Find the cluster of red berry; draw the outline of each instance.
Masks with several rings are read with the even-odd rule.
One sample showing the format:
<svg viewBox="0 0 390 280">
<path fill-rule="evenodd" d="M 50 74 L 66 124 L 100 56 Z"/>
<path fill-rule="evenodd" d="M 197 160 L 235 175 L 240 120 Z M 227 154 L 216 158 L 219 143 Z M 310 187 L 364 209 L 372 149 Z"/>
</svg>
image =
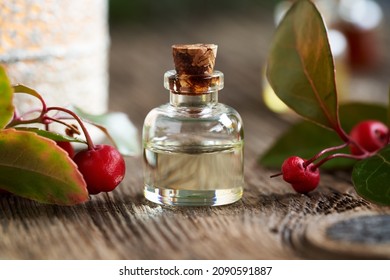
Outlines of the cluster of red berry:
<svg viewBox="0 0 390 280">
<path fill-rule="evenodd" d="M 320 179 L 319 167 L 326 162 L 331 159 L 338 157 L 361 159 L 366 158 L 389 144 L 389 130 L 387 126 L 381 122 L 373 120 L 366 120 L 355 125 L 349 134 L 348 141 L 344 144 L 338 147 L 333 147 L 322 151 L 311 159 L 305 160 L 297 156 L 288 157 L 282 164 L 282 172 L 273 176 L 283 175 L 284 181 L 290 183 L 295 191 L 299 193 L 307 193 L 313 190 L 318 186 Z M 328 156 L 317 163 L 314 163 L 320 156 L 327 152 L 345 147 L 349 146 L 351 154 L 335 154 Z"/>
<path fill-rule="evenodd" d="M 17 111 L 15 110 L 13 119 L 6 127 L 13 127 L 26 124 L 37 123 L 44 124 L 46 128 L 49 132 L 49 124 L 56 122 L 66 126 L 66 131 L 69 137 L 75 134 L 81 134 L 76 126 L 63 121 L 65 119 L 74 119 L 78 123 L 82 130 L 86 139 L 87 148 L 76 153 L 71 143 L 67 141 L 56 141 L 57 145 L 67 152 L 69 157 L 75 162 L 80 172 L 83 176 L 89 194 L 97 194 L 101 192 L 109 192 L 115 189 L 124 178 L 126 168 L 124 159 L 119 151 L 114 147 L 106 144 L 98 145 L 94 145 L 86 127 L 83 122 L 77 114 L 70 110 L 62 107 L 47 107 L 46 103 L 42 96 L 34 90 L 24 86 L 18 85 L 13 88 L 21 89 L 21 92 L 26 93 L 39 99 L 43 108 L 37 110 L 33 110 L 22 115 L 18 115 Z M 68 115 L 68 117 L 64 117 L 56 115 L 50 117 L 48 113 L 52 111 L 62 112 Z M 40 112 L 39 117 L 31 118 L 26 118 L 27 114 Z"/>
</svg>

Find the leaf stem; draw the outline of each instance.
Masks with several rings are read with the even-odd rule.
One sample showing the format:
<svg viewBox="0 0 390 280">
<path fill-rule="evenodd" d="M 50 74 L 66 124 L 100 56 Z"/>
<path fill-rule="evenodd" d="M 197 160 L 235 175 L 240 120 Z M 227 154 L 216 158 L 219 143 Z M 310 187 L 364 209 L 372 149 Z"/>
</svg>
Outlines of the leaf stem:
<svg viewBox="0 0 390 280">
<path fill-rule="evenodd" d="M 45 119 L 50 120 L 52 122 L 56 122 L 61 124 L 65 126 L 70 129 L 73 133 L 78 134 L 80 134 L 80 131 L 74 126 L 73 126 L 70 124 L 60 120 L 60 119 L 53 118 L 51 117 L 45 116 Z M 45 123 L 45 125 L 48 125 L 48 123 Z M 47 128 L 46 130 L 48 130 Z"/>
<path fill-rule="evenodd" d="M 102 132 L 112 144 L 116 146 L 116 142 L 115 141 L 108 131 L 105 127 L 101 125 L 87 119 L 84 119 L 84 121 L 94 126 Z M 63 116 L 59 117 L 62 119 L 69 119 L 69 117 Z"/>
<path fill-rule="evenodd" d="M 304 167 L 306 167 L 310 164 L 312 163 L 326 153 L 327 153 L 338 150 L 342 149 L 348 146 L 350 144 L 348 143 L 344 143 L 338 146 L 327 148 L 323 150 L 310 159 L 305 161 L 303 164 Z"/>
<path fill-rule="evenodd" d="M 18 115 L 17 113 L 14 113 L 14 117 L 12 121 L 7 125 L 7 128 L 22 124 L 28 124 L 40 122 L 43 120 L 44 116 L 44 115 L 40 109 L 35 109 L 23 113 L 22 115 Z M 40 115 L 37 117 L 29 120 L 25 120 L 25 116 L 34 113 L 39 112 L 41 111 Z"/>
<path fill-rule="evenodd" d="M 7 128 L 13 127 L 18 125 L 25 124 L 41 123 L 42 121 L 42 117 L 40 116 L 34 119 L 26 120 L 24 120 L 19 118 L 15 119 L 9 123 L 6 127 Z"/>
<path fill-rule="evenodd" d="M 345 132 L 341 126 L 339 121 L 338 121 L 336 126 L 334 128 L 335 132 L 338 134 L 342 141 L 344 141 L 346 143 L 350 143 L 351 140 L 350 139 L 349 135 Z"/>
<path fill-rule="evenodd" d="M 364 159 L 372 155 L 371 153 L 367 153 L 359 155 L 346 154 L 342 153 L 335 153 L 337 154 L 333 154 L 326 157 L 317 163 L 313 165 L 313 169 L 319 168 L 322 165 L 328 161 L 335 158 L 346 158 L 358 160 Z"/>
<path fill-rule="evenodd" d="M 47 112 L 52 110 L 61 111 L 66 113 L 72 116 L 79 124 L 85 136 L 89 150 L 91 150 L 95 149 L 92 139 L 85 126 L 83 122 L 77 114 L 76 114 L 72 111 L 65 108 L 59 107 L 48 107 L 47 110 Z"/>
</svg>

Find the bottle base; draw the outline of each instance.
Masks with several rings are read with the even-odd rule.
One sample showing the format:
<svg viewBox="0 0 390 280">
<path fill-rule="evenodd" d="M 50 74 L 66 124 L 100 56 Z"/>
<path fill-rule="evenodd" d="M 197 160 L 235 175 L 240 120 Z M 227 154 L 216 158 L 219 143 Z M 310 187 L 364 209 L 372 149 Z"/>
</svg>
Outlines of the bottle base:
<svg viewBox="0 0 390 280">
<path fill-rule="evenodd" d="M 145 198 L 153 202 L 158 204 L 162 204 L 174 206 L 217 206 L 229 204 L 233 203 L 241 199 L 243 192 L 243 188 L 241 187 L 234 188 L 228 189 L 206 190 L 184 190 L 170 189 L 156 188 L 152 186 L 145 185 L 144 192 Z"/>
</svg>

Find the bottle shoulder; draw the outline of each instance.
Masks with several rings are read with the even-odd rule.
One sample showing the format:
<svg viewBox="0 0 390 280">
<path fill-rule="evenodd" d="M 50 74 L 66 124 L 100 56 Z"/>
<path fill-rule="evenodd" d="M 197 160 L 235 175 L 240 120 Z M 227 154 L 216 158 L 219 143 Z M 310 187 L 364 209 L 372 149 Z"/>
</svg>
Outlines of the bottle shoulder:
<svg viewBox="0 0 390 280">
<path fill-rule="evenodd" d="M 154 141 L 168 143 L 177 143 L 174 145 L 182 145 L 191 146 L 195 143 L 218 143 L 218 145 L 224 145 L 227 143 L 240 143 L 244 137 L 243 126 L 241 117 L 235 109 L 222 103 L 218 103 L 211 106 L 191 107 L 180 108 L 167 104 L 162 105 L 151 110 L 145 119 L 143 130 L 143 138 L 145 142 Z"/>
<path fill-rule="evenodd" d="M 169 103 L 166 103 L 154 108 L 147 114 L 146 119 L 159 117 L 168 118 L 191 119 L 201 119 L 205 120 L 218 118 L 222 116 L 229 117 L 233 117 L 241 121 L 241 117 L 237 110 L 230 106 L 223 103 L 216 103 L 211 105 L 191 107 L 180 107 L 174 106 Z"/>
</svg>

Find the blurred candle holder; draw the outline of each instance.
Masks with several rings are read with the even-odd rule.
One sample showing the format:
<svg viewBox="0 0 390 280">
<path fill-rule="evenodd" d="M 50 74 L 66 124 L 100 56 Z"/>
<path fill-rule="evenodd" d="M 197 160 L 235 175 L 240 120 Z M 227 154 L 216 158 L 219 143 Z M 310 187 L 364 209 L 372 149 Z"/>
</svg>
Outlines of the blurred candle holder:
<svg viewBox="0 0 390 280">
<path fill-rule="evenodd" d="M 107 0 L 75 0 L 61 1 L 39 0 L 5 0 L 0 2 L 0 62 L 5 68 L 10 78 L 12 83 L 20 83 L 35 89 L 44 97 L 49 106 L 60 106 L 75 105 L 92 114 L 99 114 L 107 111 L 108 95 L 108 51 L 109 45 Z M 25 95 L 15 95 L 15 102 L 18 108 L 23 112 L 39 106 L 39 102 Z"/>
<path fill-rule="evenodd" d="M 382 49 L 380 38 L 380 33 L 382 28 L 383 16 L 383 12 L 378 3 L 372 0 L 339 0 L 338 11 L 338 19 L 335 26 L 338 29 L 346 36 L 349 47 L 349 52 L 348 61 L 352 69 L 363 70 L 370 70 L 377 67 L 381 63 Z"/>
</svg>

